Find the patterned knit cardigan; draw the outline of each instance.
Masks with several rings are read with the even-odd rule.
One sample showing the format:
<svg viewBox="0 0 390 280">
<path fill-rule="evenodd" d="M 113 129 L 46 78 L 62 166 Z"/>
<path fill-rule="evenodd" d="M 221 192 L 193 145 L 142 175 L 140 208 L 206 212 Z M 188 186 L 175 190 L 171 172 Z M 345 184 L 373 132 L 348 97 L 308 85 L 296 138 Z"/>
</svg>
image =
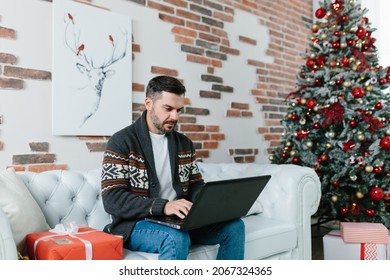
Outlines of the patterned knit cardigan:
<svg viewBox="0 0 390 280">
<path fill-rule="evenodd" d="M 112 223 L 106 226 L 104 231 L 123 236 L 125 242 L 127 242 L 136 221 L 151 215 L 163 215 L 163 210 L 167 200 L 159 198 L 160 186 L 156 173 L 152 145 L 146 122 L 146 110 L 140 118 L 131 125 L 115 133 L 108 141 L 103 161 L 101 189 L 104 208 L 112 217 Z M 173 182 L 173 186 L 178 198 L 185 198 L 192 201 L 204 183 L 196 163 L 195 149 L 191 140 L 177 131 L 167 134 L 168 140 L 168 146 Z"/>
</svg>

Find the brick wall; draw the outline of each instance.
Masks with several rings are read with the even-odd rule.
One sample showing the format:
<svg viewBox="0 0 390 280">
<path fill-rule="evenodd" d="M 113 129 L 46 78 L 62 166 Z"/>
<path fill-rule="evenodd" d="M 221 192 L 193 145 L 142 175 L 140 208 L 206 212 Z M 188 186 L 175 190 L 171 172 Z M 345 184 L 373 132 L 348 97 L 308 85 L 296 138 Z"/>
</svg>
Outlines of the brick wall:
<svg viewBox="0 0 390 280">
<path fill-rule="evenodd" d="M 287 109 L 284 97 L 295 88 L 295 75 L 302 61 L 300 55 L 307 47 L 307 39 L 311 32 L 312 0 L 292 1 L 277 0 L 245 1 L 169 0 L 158 1 L 148 0 L 128 1 L 130 5 L 141 5 L 156 11 L 160 20 L 170 24 L 174 42 L 178 45 L 181 53 L 185 55 L 186 67 L 191 67 L 191 64 L 203 65 L 204 69 L 201 79 L 208 86 L 199 90 L 198 98 L 206 100 L 219 100 L 226 94 L 239 95 L 239 91 L 222 77 L 215 74 L 215 70 L 224 66 L 229 57 L 240 55 L 240 50 L 232 48 L 224 25 L 233 22 L 236 9 L 243 10 L 257 17 L 260 24 L 268 28 L 270 41 L 268 45 L 266 54 L 274 59 L 272 63 L 266 63 L 253 58 L 247 59 L 247 64 L 252 67 L 257 79 L 251 90 L 254 100 L 264 115 L 265 123 L 254 128 L 258 134 L 263 136 L 268 145 L 268 152 L 278 145 L 283 131 L 280 121 Z M 207 117 L 210 113 L 211 108 L 201 108 L 192 106 L 193 100 L 187 97 L 184 111 L 178 128 L 194 141 L 199 158 L 208 158 L 212 151 L 219 148 L 219 143 L 225 140 L 225 136 L 218 123 L 201 124 L 198 120 L 198 116 Z M 51 73 L 43 70 L 25 68 L 18 63 L 18 58 L 15 54 L 2 52 L 0 48 L 0 89 L 12 89 L 16 92 L 23 92 L 27 80 L 51 81 Z M 25 143 L 30 146 L 31 154 L 13 154 L 10 164 L 18 168 L 40 171 L 51 169 L 67 169 L 67 163 L 56 164 L 56 152 L 49 149 L 50 143 L 40 142 L 38 143 Z M 236 100 L 226 107 L 226 118 L 253 118 L 253 108 L 250 104 L 241 102 L 238 96 Z M 249 148 L 231 147 L 227 151 L 234 162 L 253 162 L 259 153 L 258 145 Z M 84 142 L 89 152 L 103 152 L 108 137 L 80 137 L 79 140 Z M 18 40 L 18 31 L 11 26 L 2 26 L 0 16 L 0 40 Z M 180 70 L 155 65 L 149 70 L 153 74 L 166 74 L 180 78 Z M 238 39 L 242 43 L 254 46 L 264 43 L 248 36 L 240 35 Z M 133 80 L 132 90 L 134 95 L 144 94 L 145 84 Z M 134 37 L 132 44 L 133 60 L 137 60 L 137 53 L 142 52 L 142 47 Z M 133 119 L 138 118 L 144 108 L 143 104 L 133 102 Z M 6 149 L 8 143 L 3 143 L 0 132 L 0 149 Z M 251 26 L 241 26 L 246 29 Z M 92 5 L 95 1 L 89 1 Z"/>
</svg>

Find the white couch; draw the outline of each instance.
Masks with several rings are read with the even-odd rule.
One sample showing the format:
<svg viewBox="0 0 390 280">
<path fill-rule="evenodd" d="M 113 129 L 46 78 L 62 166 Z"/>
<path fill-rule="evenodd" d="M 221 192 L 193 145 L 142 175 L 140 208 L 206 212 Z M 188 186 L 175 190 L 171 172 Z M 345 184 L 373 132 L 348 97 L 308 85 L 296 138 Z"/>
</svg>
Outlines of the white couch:
<svg viewBox="0 0 390 280">
<path fill-rule="evenodd" d="M 317 175 L 312 169 L 295 165 L 251 164 L 221 163 L 199 163 L 200 170 L 206 181 L 266 174 L 272 175 L 271 179 L 251 210 L 257 214 L 248 215 L 243 218 L 246 228 L 246 236 L 245 259 L 311 259 L 311 217 L 317 210 L 321 194 L 320 183 Z M 100 194 L 100 170 L 90 171 L 49 171 L 40 173 L 26 172 L 17 172 L 17 177 L 22 179 L 42 211 L 48 226 L 53 229 L 56 224 L 74 222 L 101 230 L 110 221 L 110 217 L 104 210 Z M 0 259 L 17 259 L 16 240 L 7 211 L 4 206 L 0 211 Z M 188 259 L 214 259 L 217 252 L 217 246 L 193 246 Z M 124 249 L 124 259 L 157 259 L 157 254 L 130 251 Z"/>
</svg>

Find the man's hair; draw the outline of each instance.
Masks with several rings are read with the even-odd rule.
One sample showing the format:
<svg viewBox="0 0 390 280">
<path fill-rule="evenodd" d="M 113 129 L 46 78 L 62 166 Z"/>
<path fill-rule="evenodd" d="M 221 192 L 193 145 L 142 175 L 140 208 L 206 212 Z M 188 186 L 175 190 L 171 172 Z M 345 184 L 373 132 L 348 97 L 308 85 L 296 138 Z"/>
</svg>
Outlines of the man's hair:
<svg viewBox="0 0 390 280">
<path fill-rule="evenodd" d="M 172 93 L 179 95 L 184 95 L 186 91 L 186 89 L 184 85 L 177 79 L 173 77 L 169 76 L 155 76 L 157 77 L 152 78 L 149 82 L 146 89 L 146 97 L 149 97 L 153 99 L 158 98 L 161 94 L 162 90 L 167 92 Z"/>
</svg>

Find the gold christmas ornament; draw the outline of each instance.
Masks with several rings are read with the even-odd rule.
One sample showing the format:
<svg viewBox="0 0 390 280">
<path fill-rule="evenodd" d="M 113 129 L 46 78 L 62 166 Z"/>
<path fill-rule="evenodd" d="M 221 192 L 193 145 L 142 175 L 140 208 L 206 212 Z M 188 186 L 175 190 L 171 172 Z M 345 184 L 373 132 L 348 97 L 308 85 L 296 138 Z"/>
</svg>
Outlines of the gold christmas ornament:
<svg viewBox="0 0 390 280">
<path fill-rule="evenodd" d="M 360 133 L 357 135 L 357 140 L 360 141 L 364 141 L 365 139 L 365 138 L 364 134 Z"/>
<path fill-rule="evenodd" d="M 343 86 L 348 88 L 349 87 L 351 86 L 351 82 L 349 81 L 344 81 Z"/>
<path fill-rule="evenodd" d="M 361 199 L 365 196 L 364 195 L 362 192 L 358 191 L 357 193 L 356 191 L 356 198 Z"/>
<path fill-rule="evenodd" d="M 313 146 L 313 142 L 311 141 L 307 141 L 306 144 L 307 147 L 311 148 Z"/>
<path fill-rule="evenodd" d="M 331 197 L 331 201 L 334 203 L 336 203 L 338 200 L 338 196 L 336 195 L 332 195 Z"/>
<path fill-rule="evenodd" d="M 351 181 L 356 181 L 357 180 L 357 176 L 355 175 L 351 175 L 350 177 Z"/>
<path fill-rule="evenodd" d="M 373 168 L 374 170 L 373 166 L 369 165 L 368 164 L 365 168 L 365 171 L 369 173 L 373 172 Z"/>
</svg>

